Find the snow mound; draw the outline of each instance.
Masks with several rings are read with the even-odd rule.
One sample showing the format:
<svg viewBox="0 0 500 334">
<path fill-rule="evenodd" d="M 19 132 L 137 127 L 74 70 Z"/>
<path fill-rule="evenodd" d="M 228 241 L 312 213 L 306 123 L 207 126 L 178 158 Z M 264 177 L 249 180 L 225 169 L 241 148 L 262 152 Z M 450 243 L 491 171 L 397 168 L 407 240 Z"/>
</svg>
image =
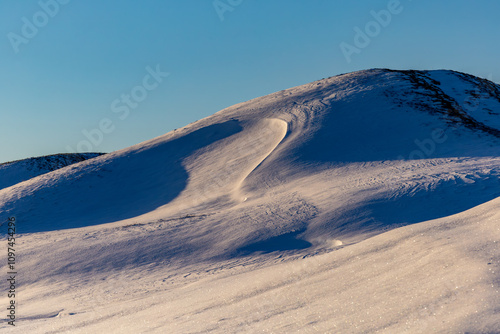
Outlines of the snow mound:
<svg viewBox="0 0 500 334">
<path fill-rule="evenodd" d="M 58 154 L 14 161 L 0 164 L 0 190 L 49 172 L 83 161 L 102 155 L 102 153 L 77 153 L 75 154 Z"/>
<path fill-rule="evenodd" d="M 498 267 L 500 234 L 498 210 L 500 190 L 500 87 L 485 80 L 454 71 L 400 71 L 376 69 L 336 76 L 241 103 L 178 130 L 134 146 L 59 169 L 0 190 L 0 220 L 15 215 L 23 257 L 24 332 L 104 332 L 139 332 L 147 330 L 162 332 L 347 332 L 489 332 L 498 327 Z"/>
</svg>

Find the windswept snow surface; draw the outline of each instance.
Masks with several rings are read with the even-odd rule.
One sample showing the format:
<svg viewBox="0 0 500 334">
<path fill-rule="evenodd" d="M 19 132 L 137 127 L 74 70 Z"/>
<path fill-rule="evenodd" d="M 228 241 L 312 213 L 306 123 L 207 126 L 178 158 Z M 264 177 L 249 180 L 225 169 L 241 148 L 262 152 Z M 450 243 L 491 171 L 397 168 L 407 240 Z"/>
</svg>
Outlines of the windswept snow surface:
<svg viewBox="0 0 500 334">
<path fill-rule="evenodd" d="M 454 71 L 399 71 L 376 69 L 336 76 L 235 105 L 185 127 L 149 141 L 45 174 L 0 191 L 0 218 L 17 217 L 18 287 L 16 328 L 2 323 L 1 332 L 40 333 L 206 333 L 266 332 L 275 333 L 414 333 L 449 332 L 492 333 L 500 331 L 499 261 L 500 257 L 500 179 L 500 87 L 490 82 Z M 0 305 L 8 304 L 7 296 L 1 296 Z"/>
<path fill-rule="evenodd" d="M 60 154 L 31 158 L 9 162 L 0 164 L 0 190 L 30 179 L 37 176 L 59 169 L 75 163 L 96 157 L 102 155 L 102 153 L 75 153 L 73 154 Z"/>
</svg>

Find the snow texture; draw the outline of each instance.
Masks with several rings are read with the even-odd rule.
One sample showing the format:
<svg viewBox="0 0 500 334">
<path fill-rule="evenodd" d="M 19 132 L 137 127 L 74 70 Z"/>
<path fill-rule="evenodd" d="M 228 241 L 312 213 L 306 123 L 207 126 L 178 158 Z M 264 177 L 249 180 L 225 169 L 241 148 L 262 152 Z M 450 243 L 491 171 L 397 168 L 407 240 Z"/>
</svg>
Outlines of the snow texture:
<svg viewBox="0 0 500 334">
<path fill-rule="evenodd" d="M 79 162 L 102 155 L 102 153 L 76 153 L 72 154 L 59 154 L 8 162 L 0 164 L 0 190 L 35 177 L 67 166 Z"/>
<path fill-rule="evenodd" d="M 16 328 L 2 323 L 1 332 L 38 333 L 368 333 L 493 333 L 499 330 L 500 188 L 500 87 L 486 80 L 453 71 L 401 71 L 374 69 L 336 76 L 241 103 L 158 138 L 53 171 L 0 190 L 0 217 L 3 223 L 10 216 L 17 217 L 19 263 L 19 310 Z M 6 305 L 7 297 L 1 296 L 0 305 Z"/>
</svg>

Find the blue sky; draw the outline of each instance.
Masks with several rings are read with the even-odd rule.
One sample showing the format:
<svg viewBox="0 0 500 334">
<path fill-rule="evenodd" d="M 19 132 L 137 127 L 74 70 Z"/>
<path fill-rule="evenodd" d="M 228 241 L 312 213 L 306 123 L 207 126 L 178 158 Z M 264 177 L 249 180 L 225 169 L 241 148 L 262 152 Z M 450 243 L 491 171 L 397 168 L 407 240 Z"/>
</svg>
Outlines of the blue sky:
<svg viewBox="0 0 500 334">
<path fill-rule="evenodd" d="M 356 1 L 296 0 L 106 0 L 59 0 L 23 1 L 5 0 L 0 3 L 0 162 L 36 156 L 88 149 L 107 153 L 160 135 L 212 114 L 233 104 L 326 77 L 357 70 L 379 67 L 398 69 L 453 69 L 500 81 L 498 33 L 500 29 L 500 1 L 454 1 L 411 0 Z M 355 41 L 356 27 L 366 36 Z"/>
</svg>

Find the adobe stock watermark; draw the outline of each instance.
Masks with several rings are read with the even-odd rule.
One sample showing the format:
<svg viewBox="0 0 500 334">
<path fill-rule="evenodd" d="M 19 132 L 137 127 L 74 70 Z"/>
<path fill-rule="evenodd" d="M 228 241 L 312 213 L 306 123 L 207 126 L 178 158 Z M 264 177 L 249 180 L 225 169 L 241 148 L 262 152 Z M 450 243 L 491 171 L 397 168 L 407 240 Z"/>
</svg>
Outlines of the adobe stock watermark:
<svg viewBox="0 0 500 334">
<path fill-rule="evenodd" d="M 400 160 L 408 159 L 410 160 L 423 159 L 431 157 L 435 152 L 438 144 L 444 143 L 448 138 L 448 136 L 443 129 L 435 128 L 431 133 L 429 137 L 422 140 L 416 139 L 415 138 L 414 143 L 418 148 L 411 151 L 407 158 L 403 155 L 399 155 L 397 159 Z"/>
<path fill-rule="evenodd" d="M 30 19 L 24 16 L 21 18 L 22 24 L 20 31 L 20 34 L 13 32 L 7 33 L 7 37 L 13 49 L 14 53 L 18 54 L 20 50 L 19 47 L 23 44 L 27 44 L 38 35 L 40 29 L 46 26 L 50 21 L 53 18 L 59 13 L 61 6 L 68 4 L 71 0 L 40 0 L 38 3 L 40 10 L 34 13 Z"/>
<path fill-rule="evenodd" d="M 130 92 L 121 94 L 120 97 L 112 101 L 110 107 L 112 113 L 116 114 L 119 120 L 124 121 L 130 115 L 131 111 L 139 107 L 140 103 L 144 101 L 148 96 L 149 92 L 157 89 L 164 79 L 170 75 L 170 73 L 161 71 L 159 63 L 154 69 L 147 65 L 146 72 L 140 84 L 133 87 Z M 111 118 L 102 118 L 98 123 L 96 127 L 89 130 L 83 128 L 82 133 L 85 138 L 79 141 L 76 146 L 76 150 L 68 144 L 65 149 L 70 153 L 76 153 L 91 152 L 102 144 L 105 136 L 113 132 L 116 128 L 115 124 Z"/>
<path fill-rule="evenodd" d="M 16 251 L 16 217 L 9 217 L 7 223 L 8 230 L 7 231 L 7 279 L 8 284 L 7 295 L 8 299 L 7 316 L 6 315 L 8 325 L 15 326 L 16 318 L 16 307 L 18 306 L 16 303 L 17 272 Z M 4 224 L 2 223 L 0 226 Z"/>
<path fill-rule="evenodd" d="M 442 144 L 448 140 L 448 135 L 442 128 L 433 129 L 428 137 L 421 140 L 417 138 L 413 141 L 417 148 L 413 150 L 407 155 L 399 155 L 396 160 L 402 161 L 405 160 L 417 160 L 431 158 L 436 151 L 438 145 Z M 402 177 L 406 174 L 396 167 L 392 166 L 391 168 L 393 171 L 387 179 L 385 180 L 384 185 L 386 188 L 391 189 L 397 188 L 400 184 Z"/>
<path fill-rule="evenodd" d="M 415 139 L 414 142 L 418 149 L 411 151 L 408 157 L 401 155 L 398 156 L 397 160 L 402 160 L 406 158 L 410 160 L 423 159 L 431 157 L 435 152 L 438 144 L 444 143 L 448 138 L 448 136 L 443 129 L 437 128 L 431 132 L 430 137 L 423 139 L 424 140 Z M 489 98 L 489 94 L 483 91 L 477 86 L 470 94 L 465 97 L 460 105 L 465 112 L 472 112 L 478 110 L 482 102 Z M 455 130 L 461 125 L 457 124 L 450 127 L 450 130 Z M 489 81 L 493 80 L 492 73 L 487 76 Z"/>
<path fill-rule="evenodd" d="M 403 10 L 403 6 L 399 0 L 389 0 L 385 9 L 379 10 L 380 11 L 371 10 L 370 14 L 374 19 L 365 24 L 364 30 L 357 26 L 353 28 L 355 34 L 353 38 L 353 45 L 343 41 L 339 45 L 340 49 L 345 58 L 347 63 L 351 63 L 353 54 L 360 54 L 362 50 L 369 46 L 373 38 L 375 38 L 381 33 L 382 29 L 387 27 L 392 21 L 393 16 L 400 14 Z"/>
<path fill-rule="evenodd" d="M 236 7 L 240 6 L 243 2 L 245 0 L 213 0 L 212 4 L 221 22 L 225 20 L 224 15 L 227 12 L 233 12 Z"/>
</svg>

